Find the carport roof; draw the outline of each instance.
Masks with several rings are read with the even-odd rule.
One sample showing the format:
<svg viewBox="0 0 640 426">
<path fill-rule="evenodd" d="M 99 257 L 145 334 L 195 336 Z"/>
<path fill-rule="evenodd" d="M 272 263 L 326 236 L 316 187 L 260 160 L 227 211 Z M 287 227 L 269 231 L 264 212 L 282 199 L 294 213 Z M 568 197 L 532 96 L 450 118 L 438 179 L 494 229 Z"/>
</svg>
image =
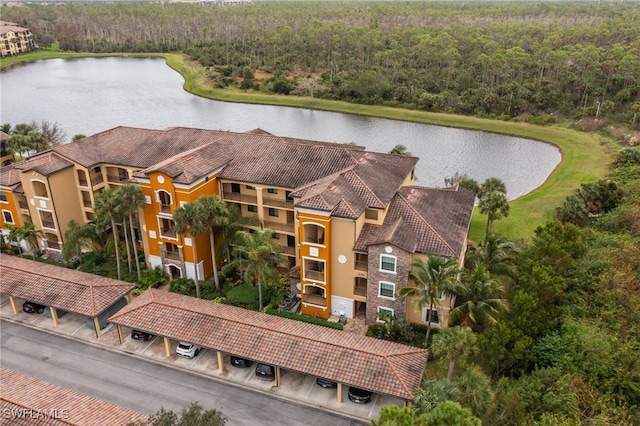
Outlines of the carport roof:
<svg viewBox="0 0 640 426">
<path fill-rule="evenodd" d="M 190 342 L 213 349 L 314 376 L 323 377 L 334 381 L 409 400 L 413 400 L 421 382 L 428 356 L 426 350 L 267 314 L 150 288 L 108 320 L 113 323 L 142 330 L 176 340 Z"/>
<path fill-rule="evenodd" d="M 79 271 L 4 254 L 0 254 L 0 293 L 16 297 L 47 306 L 51 306 L 65 311 L 78 313 L 91 317 L 95 317 L 135 288 L 134 284 Z"/>
<path fill-rule="evenodd" d="M 58 386 L 37 379 L 5 368 L 0 368 L 0 380 L 2 384 L 2 395 L 0 399 L 0 409 L 5 413 L 26 414 L 21 417 L 17 416 L 9 421 L 13 425 L 80 425 L 84 426 L 113 425 L 122 425 L 147 419 L 146 415 Z"/>
</svg>

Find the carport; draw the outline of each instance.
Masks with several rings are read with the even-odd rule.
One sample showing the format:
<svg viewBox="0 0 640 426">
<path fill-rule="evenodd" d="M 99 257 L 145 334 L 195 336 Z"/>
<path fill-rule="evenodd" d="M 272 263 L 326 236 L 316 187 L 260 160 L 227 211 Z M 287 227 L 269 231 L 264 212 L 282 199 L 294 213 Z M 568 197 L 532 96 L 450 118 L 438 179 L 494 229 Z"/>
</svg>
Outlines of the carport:
<svg viewBox="0 0 640 426">
<path fill-rule="evenodd" d="M 16 303 L 16 298 L 25 300 L 50 307 L 52 320 L 55 326 L 59 326 L 59 319 L 58 310 L 77 313 L 93 319 L 96 336 L 100 337 L 101 333 L 98 316 L 119 300 L 125 296 L 130 301 L 130 292 L 135 288 L 134 284 L 79 271 L 4 254 L 0 254 L 0 293 L 9 296 L 13 314 L 18 316 L 19 310 Z"/>
<path fill-rule="evenodd" d="M 125 342 L 122 327 L 131 327 L 164 337 L 165 354 L 171 357 L 170 340 L 187 341 L 217 351 L 217 370 L 224 370 L 223 355 L 227 353 L 276 366 L 276 386 L 280 386 L 281 369 L 324 378 L 337 382 L 337 402 L 342 403 L 343 384 L 402 399 L 407 403 L 413 400 L 420 385 L 427 361 L 429 351 L 417 348 L 244 309 L 151 288 L 108 320 L 117 325 L 120 342 Z"/>
</svg>

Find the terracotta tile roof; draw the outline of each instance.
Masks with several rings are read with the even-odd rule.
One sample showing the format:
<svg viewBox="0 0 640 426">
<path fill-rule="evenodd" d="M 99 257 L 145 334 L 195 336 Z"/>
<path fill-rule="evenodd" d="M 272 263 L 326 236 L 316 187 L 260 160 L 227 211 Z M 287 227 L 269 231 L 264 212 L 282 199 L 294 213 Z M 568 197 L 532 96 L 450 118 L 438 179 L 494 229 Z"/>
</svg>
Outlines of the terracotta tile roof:
<svg viewBox="0 0 640 426">
<path fill-rule="evenodd" d="M 47 306 L 52 306 L 58 309 L 94 317 L 98 315 L 134 288 L 134 284 L 79 271 L 4 254 L 0 254 L 0 293 L 9 295 Z"/>
<path fill-rule="evenodd" d="M 56 172 L 72 166 L 74 164 L 61 157 L 51 150 L 47 150 L 36 154 L 28 159 L 13 163 L 15 168 L 16 169 L 22 172 L 31 171 L 35 171 L 45 176 L 48 176 Z"/>
<path fill-rule="evenodd" d="M 427 351 L 421 349 L 258 312 L 154 289 L 149 289 L 108 320 L 113 323 L 136 328 L 176 340 L 192 342 L 215 350 L 233 354 L 310 375 L 326 377 L 331 380 L 412 401 L 420 384 L 427 360 Z"/>
<path fill-rule="evenodd" d="M 347 169 L 322 178 L 294 191 L 290 196 L 301 199 L 296 202 L 296 207 L 313 209 L 331 212 L 333 216 L 357 219 L 367 208 L 384 209 L 392 199 L 417 163 L 419 158 L 363 151 L 353 155 L 358 155 L 355 163 Z"/>
<path fill-rule="evenodd" d="M 154 165 L 178 154 L 203 145 L 210 142 L 226 132 L 178 127 L 165 130 L 156 130 L 126 127 L 121 126 L 81 139 L 56 147 L 55 151 L 61 155 L 87 168 L 103 163 L 119 165 L 143 169 Z"/>
<path fill-rule="evenodd" d="M 7 187 L 14 187 L 21 183 L 20 176 L 21 171 L 14 166 L 18 163 L 12 163 L 9 165 L 0 167 L 0 186 Z"/>
<path fill-rule="evenodd" d="M 10 135 L 4 132 L 5 131 L 0 131 L 0 142 L 3 142 L 10 138 Z"/>
<path fill-rule="evenodd" d="M 220 149 L 219 145 L 214 142 L 195 148 L 177 155 L 135 174 L 136 177 L 146 177 L 153 172 L 160 172 L 168 176 L 172 177 L 174 183 L 183 184 L 190 184 L 211 174 L 212 171 L 220 169 L 234 159 Z"/>
<path fill-rule="evenodd" d="M 22 426 L 46 425 L 51 426 L 71 425 L 84 426 L 123 426 L 131 422 L 143 421 L 147 419 L 146 415 L 58 386 L 43 381 L 5 368 L 0 368 L 0 381 L 2 385 L 0 400 L 0 409 L 5 419 L 7 414 L 12 417 L 7 424 Z"/>
<path fill-rule="evenodd" d="M 461 255 L 467 238 L 476 194 L 463 188 L 447 188 L 403 187 L 397 193 L 390 205 L 383 225 L 376 225 L 366 224 L 361 232 L 355 245 L 354 250 L 364 251 L 370 245 L 386 243 L 393 244 L 411 253 L 417 252 L 457 258 Z"/>
</svg>

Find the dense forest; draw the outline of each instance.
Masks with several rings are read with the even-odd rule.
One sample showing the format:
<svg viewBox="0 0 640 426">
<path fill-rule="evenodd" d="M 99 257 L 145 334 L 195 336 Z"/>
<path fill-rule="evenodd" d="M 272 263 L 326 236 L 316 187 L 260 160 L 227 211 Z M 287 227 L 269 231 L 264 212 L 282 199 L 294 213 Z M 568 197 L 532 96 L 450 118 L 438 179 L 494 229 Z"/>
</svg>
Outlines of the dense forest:
<svg viewBox="0 0 640 426">
<path fill-rule="evenodd" d="M 610 120 L 632 130 L 637 126 L 640 101 L 640 10 L 635 2 L 347 2 L 257 2 L 249 6 L 226 8 L 211 5 L 163 3 L 156 4 L 122 3 L 3 8 L 3 18 L 31 28 L 40 47 L 57 42 L 62 50 L 97 52 L 184 52 L 207 68 L 211 82 L 221 88 L 235 84 L 243 88 L 344 100 L 354 102 L 505 119 L 528 120 L 539 124 L 565 119 Z"/>
<path fill-rule="evenodd" d="M 226 8 L 209 5 L 123 3 L 2 8 L 2 18 L 32 29 L 40 46 L 58 43 L 62 50 L 98 52 L 183 52 L 206 68 L 210 82 L 219 87 L 346 100 L 354 102 L 549 124 L 555 121 L 570 121 L 586 130 L 604 129 L 607 122 L 616 124 L 616 138 L 630 146 L 640 118 L 640 7 L 634 2 L 333 2 L 258 2 L 249 6 Z M 472 247 L 468 259 L 480 259 L 485 272 L 475 277 L 478 291 L 465 299 L 479 305 L 496 296 L 496 285 L 505 292 L 500 295 L 509 307 L 489 322 L 463 320 L 432 337 L 434 357 L 412 409 L 388 408 L 372 423 L 382 425 L 481 424 L 490 425 L 640 425 L 640 172 L 640 149 L 628 146 L 620 150 L 605 179 L 580 185 L 557 209 L 556 219 L 539 225 L 532 240 L 513 243 L 495 235 Z M 407 331 L 402 324 L 386 324 L 379 330 L 390 337 Z M 457 332 L 463 344 L 448 343 L 438 351 L 438 343 Z"/>
</svg>

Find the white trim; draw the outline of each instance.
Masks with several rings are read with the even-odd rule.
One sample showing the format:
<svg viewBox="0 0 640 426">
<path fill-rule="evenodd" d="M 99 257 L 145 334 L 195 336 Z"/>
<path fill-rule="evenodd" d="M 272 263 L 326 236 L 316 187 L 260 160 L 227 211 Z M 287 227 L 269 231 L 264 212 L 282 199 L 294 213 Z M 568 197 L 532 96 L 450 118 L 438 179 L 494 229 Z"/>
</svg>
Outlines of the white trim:
<svg viewBox="0 0 640 426">
<path fill-rule="evenodd" d="M 330 217 L 331 213 L 332 212 L 328 212 L 310 209 L 304 208 L 296 208 L 296 210 L 300 213 L 307 214 L 311 214 L 319 216 Z"/>
<path fill-rule="evenodd" d="M 395 315 L 394 309 L 382 306 L 378 306 L 377 308 L 376 315 L 376 322 L 379 323 L 383 323 L 385 322 L 379 319 L 378 320 L 379 314 L 381 310 L 390 311 L 392 316 Z"/>
<path fill-rule="evenodd" d="M 379 281 L 378 288 L 378 297 L 383 299 L 390 300 L 395 300 L 396 284 L 391 282 L 383 281 Z M 381 288 L 383 284 L 393 286 L 393 295 L 392 297 L 386 296 L 381 294 Z"/>
<path fill-rule="evenodd" d="M 379 264 L 379 271 L 392 274 L 396 274 L 397 270 L 397 257 L 386 253 L 382 253 L 381 255 L 380 253 Z M 383 264 L 382 257 L 391 258 L 394 260 L 394 269 L 393 271 L 387 270 L 382 268 Z"/>
<path fill-rule="evenodd" d="M 13 213 L 11 210 L 7 210 L 3 209 L 2 212 L 3 219 L 4 223 L 15 225 L 15 220 L 13 217 Z M 5 215 L 5 213 L 8 213 L 11 219 L 11 221 L 6 220 Z"/>
</svg>

